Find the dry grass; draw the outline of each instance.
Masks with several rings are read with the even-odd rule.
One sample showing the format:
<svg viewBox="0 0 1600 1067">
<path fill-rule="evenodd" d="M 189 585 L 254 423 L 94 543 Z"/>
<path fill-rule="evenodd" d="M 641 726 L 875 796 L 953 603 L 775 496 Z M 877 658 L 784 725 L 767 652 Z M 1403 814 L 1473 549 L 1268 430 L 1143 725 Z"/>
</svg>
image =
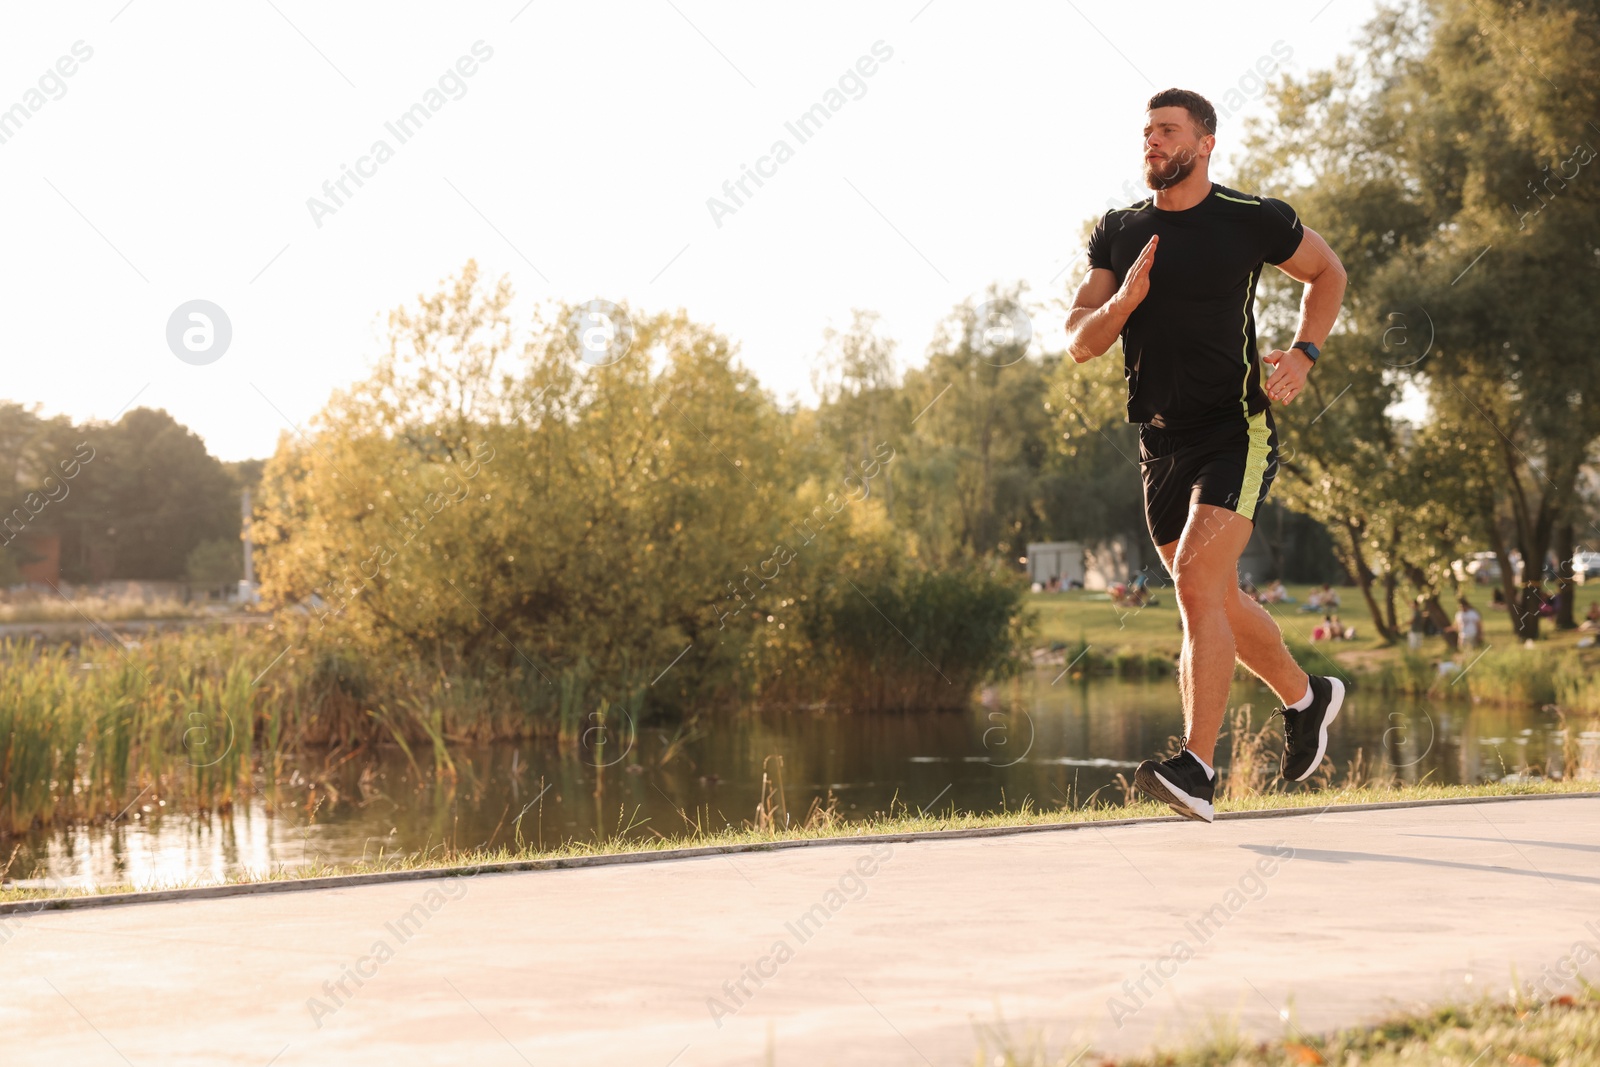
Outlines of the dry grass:
<svg viewBox="0 0 1600 1067">
<path fill-rule="evenodd" d="M 86 619 L 102 622 L 138 620 L 159 620 L 198 617 L 213 613 L 200 603 L 185 603 L 171 599 L 146 600 L 135 597 L 76 597 L 69 601 L 58 595 L 22 596 L 13 595 L 0 602 L 0 624 L 62 622 L 81 624 L 89 628 Z"/>
<path fill-rule="evenodd" d="M 1252 728 L 1253 713 L 1251 704 L 1240 704 L 1228 713 L 1225 734 L 1230 747 L 1230 757 L 1226 775 L 1221 783 L 1223 797 L 1235 801 L 1266 794 L 1278 778 L 1278 761 L 1270 754 L 1282 746 L 1274 743 L 1270 731 L 1271 717 L 1258 728 Z"/>
<path fill-rule="evenodd" d="M 1577 993 L 1536 1001 L 1525 990 L 1503 1002 L 1486 998 L 1471 1005 L 1450 1005 L 1419 1013 L 1395 1015 L 1370 1026 L 1354 1027 L 1327 1034 L 1306 1034 L 1289 1021 L 1282 1036 L 1271 1041 L 1245 1037 L 1227 1024 L 1189 1045 L 1116 1060 L 1091 1054 L 1080 1044 L 1073 1044 L 1052 1056 L 1038 1037 L 1015 1038 L 1004 1025 L 980 1026 L 974 1067 L 1068 1067 L 1073 1064 L 1127 1067 L 1310 1067 L 1325 1064 L 1337 1067 L 1413 1067 L 1417 1065 L 1512 1065 L 1518 1067 L 1591 1064 L 1600 1045 L 1600 991 L 1585 982 Z"/>
</svg>

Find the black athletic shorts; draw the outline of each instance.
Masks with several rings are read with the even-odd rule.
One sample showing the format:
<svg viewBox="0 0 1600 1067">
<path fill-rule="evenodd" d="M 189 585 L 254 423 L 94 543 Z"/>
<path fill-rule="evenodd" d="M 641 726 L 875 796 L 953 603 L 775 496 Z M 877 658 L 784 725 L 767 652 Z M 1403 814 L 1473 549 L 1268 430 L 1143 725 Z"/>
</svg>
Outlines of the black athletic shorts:
<svg viewBox="0 0 1600 1067">
<path fill-rule="evenodd" d="M 1239 418 L 1201 430 L 1172 431 L 1147 424 L 1140 425 L 1140 454 L 1147 521 L 1153 542 L 1159 547 L 1179 540 L 1193 502 L 1230 509 L 1254 522 L 1257 510 L 1265 498 L 1278 466 L 1278 438 L 1269 409 L 1255 415 Z"/>
</svg>

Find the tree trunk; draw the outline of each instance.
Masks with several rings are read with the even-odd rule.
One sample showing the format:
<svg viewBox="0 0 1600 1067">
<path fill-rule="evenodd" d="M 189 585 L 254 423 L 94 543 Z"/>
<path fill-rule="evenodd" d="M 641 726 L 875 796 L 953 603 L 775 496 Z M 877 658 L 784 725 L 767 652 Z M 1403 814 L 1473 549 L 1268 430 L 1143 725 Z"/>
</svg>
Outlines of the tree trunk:
<svg viewBox="0 0 1600 1067">
<path fill-rule="evenodd" d="M 1430 586 L 1423 571 L 1414 564 L 1405 563 L 1404 567 L 1407 578 L 1424 598 L 1423 606 L 1426 614 L 1435 627 L 1443 635 L 1448 647 L 1454 650 L 1458 647 L 1457 636 L 1452 629 L 1453 620 L 1450 614 L 1439 603 L 1437 591 Z"/>
<path fill-rule="evenodd" d="M 1362 531 L 1358 523 L 1346 519 L 1344 525 L 1349 536 L 1351 558 L 1355 578 L 1368 608 L 1376 629 L 1386 643 L 1393 643 L 1396 639 L 1395 633 L 1386 623 L 1381 609 L 1372 592 L 1372 584 L 1375 576 L 1365 562 L 1361 549 Z"/>
<path fill-rule="evenodd" d="M 1532 597 L 1527 583 L 1519 581 L 1509 556 L 1509 551 L 1501 534 L 1493 498 L 1485 497 L 1483 515 L 1487 533 L 1501 571 L 1501 584 L 1507 612 L 1512 622 L 1515 635 L 1518 641 L 1538 639 L 1539 621 L 1536 598 Z M 1525 525 L 1519 522 L 1519 531 Z M 1528 560 L 1524 554 L 1524 565 Z"/>
<path fill-rule="evenodd" d="M 1391 633 L 1398 635 L 1400 631 L 1399 623 L 1397 617 L 1395 600 L 1397 581 L 1395 573 L 1391 570 L 1383 577 L 1386 619 L 1388 628 Z"/>
<path fill-rule="evenodd" d="M 1555 623 L 1558 630 L 1572 630 L 1578 627 L 1574 612 L 1575 587 L 1573 568 L 1573 559 L 1575 552 L 1575 531 L 1573 522 L 1569 518 L 1562 521 L 1557 527 L 1554 548 L 1559 560 L 1557 575 L 1558 608 Z"/>
<path fill-rule="evenodd" d="M 1397 641 L 1402 633 L 1401 624 L 1397 617 L 1395 598 L 1399 579 L 1404 565 L 1400 556 L 1401 525 L 1397 522 L 1392 525 L 1391 541 L 1388 554 L 1390 563 L 1384 578 L 1385 604 L 1388 629 Z"/>
</svg>

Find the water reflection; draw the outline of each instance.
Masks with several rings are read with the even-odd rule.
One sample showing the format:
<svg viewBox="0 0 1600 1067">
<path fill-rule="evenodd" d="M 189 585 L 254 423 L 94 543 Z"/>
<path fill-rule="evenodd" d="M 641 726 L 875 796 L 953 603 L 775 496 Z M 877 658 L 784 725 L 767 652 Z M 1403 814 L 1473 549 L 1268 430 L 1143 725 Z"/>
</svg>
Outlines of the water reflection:
<svg viewBox="0 0 1600 1067">
<path fill-rule="evenodd" d="M 1045 672 L 1010 682 L 967 713 L 857 714 L 821 710 L 715 715 L 686 728 L 641 726 L 622 760 L 598 760 L 582 746 L 530 742 L 453 750 L 454 776 L 416 768 L 396 749 L 318 756 L 288 763 L 287 780 L 255 792 L 228 814 L 200 817 L 165 812 L 159 797 L 142 797 L 125 823 L 34 835 L 20 842 L 10 870 L 20 886 L 129 882 L 142 887 L 194 882 L 318 863 L 343 863 L 447 846 L 554 845 L 571 839 L 640 838 L 741 825 L 755 820 L 766 772 L 775 820 L 802 821 L 814 805 L 832 804 L 846 820 L 890 809 L 984 811 L 1123 800 L 1118 779 L 1182 731 L 1172 684 L 1053 681 Z M 1476 782 L 1561 769 L 1556 716 L 1532 709 L 1429 705 L 1354 691 L 1329 742 L 1337 783 L 1358 759 L 1372 776 L 1441 783 Z M 1234 703 L 1251 703 L 1258 727 L 1276 701 L 1258 685 L 1238 685 Z"/>
</svg>

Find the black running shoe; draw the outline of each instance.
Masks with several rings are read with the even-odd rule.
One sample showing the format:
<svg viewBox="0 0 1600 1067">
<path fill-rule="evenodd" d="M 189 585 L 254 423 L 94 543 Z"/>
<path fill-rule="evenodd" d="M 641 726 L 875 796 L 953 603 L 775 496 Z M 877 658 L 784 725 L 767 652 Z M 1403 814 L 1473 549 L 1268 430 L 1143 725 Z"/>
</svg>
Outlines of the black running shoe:
<svg viewBox="0 0 1600 1067">
<path fill-rule="evenodd" d="M 1177 756 L 1163 761 L 1146 760 L 1136 769 L 1134 785 L 1145 794 L 1167 805 L 1184 817 L 1210 823 L 1214 818 L 1215 778 L 1208 775 L 1197 758 L 1186 749 Z"/>
<path fill-rule="evenodd" d="M 1312 694 L 1312 703 L 1304 710 L 1278 709 L 1284 719 L 1285 748 L 1282 771 L 1283 777 L 1293 781 L 1303 781 L 1311 776 L 1321 763 L 1326 753 L 1329 727 L 1339 713 L 1345 694 L 1344 684 L 1337 678 L 1311 676 L 1309 680 Z"/>
</svg>

